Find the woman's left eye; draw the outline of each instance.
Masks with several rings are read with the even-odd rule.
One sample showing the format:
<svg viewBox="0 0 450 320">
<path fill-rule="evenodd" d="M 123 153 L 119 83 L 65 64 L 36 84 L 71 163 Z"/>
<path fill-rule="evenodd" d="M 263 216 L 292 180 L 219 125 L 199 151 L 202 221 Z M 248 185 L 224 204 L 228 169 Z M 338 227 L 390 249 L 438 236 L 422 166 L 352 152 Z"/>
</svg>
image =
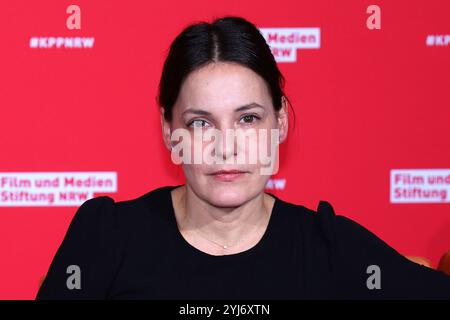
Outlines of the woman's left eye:
<svg viewBox="0 0 450 320">
<path fill-rule="evenodd" d="M 243 122 L 246 123 L 251 123 L 256 122 L 254 121 L 261 119 L 258 116 L 254 115 L 246 115 L 242 117 L 241 116 L 241 120 L 245 121 Z"/>
</svg>

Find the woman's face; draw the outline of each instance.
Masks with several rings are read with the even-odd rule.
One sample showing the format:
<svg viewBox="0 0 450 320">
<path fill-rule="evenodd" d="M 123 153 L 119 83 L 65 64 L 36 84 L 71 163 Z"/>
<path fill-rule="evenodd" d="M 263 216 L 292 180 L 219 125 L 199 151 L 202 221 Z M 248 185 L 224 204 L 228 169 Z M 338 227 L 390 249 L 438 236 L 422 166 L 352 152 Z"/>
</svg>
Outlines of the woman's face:
<svg viewBox="0 0 450 320">
<path fill-rule="evenodd" d="M 271 96 L 264 80 L 257 74 L 251 70 L 238 64 L 220 62 L 206 65 L 192 72 L 184 81 L 177 100 L 172 111 L 172 119 L 170 123 L 164 120 L 162 108 L 161 118 L 166 146 L 185 146 L 172 152 L 180 156 L 190 154 L 189 161 L 185 158 L 182 164 L 187 183 L 198 197 L 212 205 L 219 207 L 235 207 L 243 204 L 263 192 L 267 181 L 270 177 L 267 168 L 271 165 L 276 172 L 278 165 L 278 152 L 274 152 L 273 146 L 278 151 L 278 144 L 287 137 L 287 113 L 285 100 L 282 101 L 283 108 L 276 114 L 273 106 Z M 220 134 L 222 140 L 215 138 L 202 138 L 208 131 Z M 235 174 L 217 174 L 221 170 L 237 170 L 242 172 Z M 240 140 L 237 134 L 248 134 L 254 140 Z M 179 140 L 173 138 L 173 132 L 183 133 L 184 138 Z M 213 156 L 214 162 L 204 160 L 207 155 Z M 262 134 L 265 130 L 267 139 Z"/>
</svg>

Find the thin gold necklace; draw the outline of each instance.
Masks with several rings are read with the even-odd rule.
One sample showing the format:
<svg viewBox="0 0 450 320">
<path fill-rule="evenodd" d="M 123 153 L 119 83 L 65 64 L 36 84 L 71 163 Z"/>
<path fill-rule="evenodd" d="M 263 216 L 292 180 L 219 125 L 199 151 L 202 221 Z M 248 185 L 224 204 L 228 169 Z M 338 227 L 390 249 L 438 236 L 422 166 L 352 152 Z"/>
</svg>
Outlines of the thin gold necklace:
<svg viewBox="0 0 450 320">
<path fill-rule="evenodd" d="M 236 243 L 231 245 L 227 244 L 222 244 L 209 238 L 204 235 L 201 234 L 198 227 L 194 224 L 194 231 L 203 238 L 209 241 L 214 244 L 219 246 L 224 249 L 229 249 L 227 248 L 233 247 L 239 244 L 243 241 L 243 238 L 239 239 Z M 256 224 L 254 229 L 252 229 L 252 232 L 257 229 L 258 225 L 257 226 Z M 192 220 L 187 217 L 187 220 Z M 247 234 L 249 234 L 248 232 Z"/>
</svg>

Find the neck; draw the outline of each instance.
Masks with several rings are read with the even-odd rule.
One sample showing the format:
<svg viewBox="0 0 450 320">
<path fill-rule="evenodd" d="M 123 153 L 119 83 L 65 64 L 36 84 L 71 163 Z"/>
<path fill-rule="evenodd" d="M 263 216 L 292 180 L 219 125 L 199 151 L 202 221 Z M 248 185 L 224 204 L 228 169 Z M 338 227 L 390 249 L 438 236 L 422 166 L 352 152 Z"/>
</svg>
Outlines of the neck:
<svg viewBox="0 0 450 320">
<path fill-rule="evenodd" d="M 271 196 L 262 193 L 251 199 L 245 203 L 237 207 L 216 207 L 199 198 L 187 184 L 174 190 L 174 203 L 177 208 L 181 222 L 181 229 L 184 231 L 198 231 L 210 240 L 216 241 L 223 244 L 231 244 L 241 240 L 243 237 L 252 236 L 250 233 L 255 233 L 264 232 L 269 220 L 274 200 Z"/>
</svg>

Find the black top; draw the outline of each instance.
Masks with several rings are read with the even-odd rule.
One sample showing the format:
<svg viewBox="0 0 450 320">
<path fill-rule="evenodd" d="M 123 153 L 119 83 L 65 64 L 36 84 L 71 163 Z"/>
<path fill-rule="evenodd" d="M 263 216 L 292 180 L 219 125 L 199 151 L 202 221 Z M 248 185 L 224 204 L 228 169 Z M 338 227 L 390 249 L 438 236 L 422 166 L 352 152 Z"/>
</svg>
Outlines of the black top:
<svg viewBox="0 0 450 320">
<path fill-rule="evenodd" d="M 97 197 L 84 202 L 77 211 L 61 244 L 51 264 L 47 275 L 37 295 L 36 299 L 318 299 L 349 299 L 433 298 L 450 299 L 450 276 L 417 264 L 408 260 L 368 230 L 344 216 L 336 215 L 328 202 L 321 201 L 316 212 L 305 207 L 286 202 L 271 194 L 276 199 L 266 231 L 258 243 L 248 250 L 230 255 L 216 256 L 205 253 L 189 244 L 180 233 L 177 225 L 170 191 L 178 186 L 166 186 L 154 190 L 136 199 L 117 202 L 106 196 Z M 74 284 L 78 272 L 68 269 L 70 265 L 79 265 L 81 289 L 69 289 L 67 283 Z"/>
</svg>

